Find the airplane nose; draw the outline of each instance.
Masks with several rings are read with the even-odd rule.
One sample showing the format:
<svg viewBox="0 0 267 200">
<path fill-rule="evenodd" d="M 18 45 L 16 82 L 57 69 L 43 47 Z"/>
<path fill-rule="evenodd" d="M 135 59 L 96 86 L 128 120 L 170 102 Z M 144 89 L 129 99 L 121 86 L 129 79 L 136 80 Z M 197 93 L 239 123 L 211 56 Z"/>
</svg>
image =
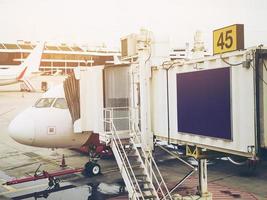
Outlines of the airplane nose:
<svg viewBox="0 0 267 200">
<path fill-rule="evenodd" d="M 27 145 L 32 145 L 34 138 L 34 124 L 33 120 L 29 119 L 25 119 L 24 117 L 18 116 L 14 119 L 13 119 L 9 125 L 8 129 L 9 131 L 9 136 L 19 143 Z"/>
</svg>

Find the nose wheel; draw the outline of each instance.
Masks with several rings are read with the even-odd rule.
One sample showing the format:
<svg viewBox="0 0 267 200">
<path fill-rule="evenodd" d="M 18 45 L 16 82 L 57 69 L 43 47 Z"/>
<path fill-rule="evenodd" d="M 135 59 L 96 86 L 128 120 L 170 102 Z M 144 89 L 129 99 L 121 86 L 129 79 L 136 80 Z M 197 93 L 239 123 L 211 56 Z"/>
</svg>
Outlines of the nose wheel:
<svg viewBox="0 0 267 200">
<path fill-rule="evenodd" d="M 85 176 L 96 176 L 100 174 L 101 174 L 101 168 L 99 164 L 97 164 L 97 162 L 100 158 L 100 154 L 98 153 L 97 153 L 96 149 L 97 149 L 96 145 L 90 145 L 88 149 L 89 159 L 89 161 L 85 164 L 84 168 L 84 172 Z"/>
<path fill-rule="evenodd" d="M 101 173 L 101 169 L 100 165 L 93 161 L 90 161 L 86 163 L 84 167 L 84 172 L 86 176 L 95 176 L 100 174 Z"/>
</svg>

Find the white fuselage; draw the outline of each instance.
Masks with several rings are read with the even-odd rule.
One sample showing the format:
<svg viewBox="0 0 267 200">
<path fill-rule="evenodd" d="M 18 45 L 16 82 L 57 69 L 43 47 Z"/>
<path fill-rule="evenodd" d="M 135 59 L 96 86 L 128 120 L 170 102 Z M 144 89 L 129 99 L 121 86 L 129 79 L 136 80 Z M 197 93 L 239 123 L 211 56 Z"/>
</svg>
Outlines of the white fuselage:
<svg viewBox="0 0 267 200">
<path fill-rule="evenodd" d="M 12 121 L 9 126 L 9 135 L 16 141 L 22 144 L 39 147 L 52 148 L 71 148 L 80 147 L 85 144 L 92 134 L 85 133 L 74 133 L 72 121 L 69 110 L 67 106 L 63 90 L 63 86 L 61 84 L 60 86 L 53 88 L 47 92 L 38 100 L 34 106 L 28 108 L 15 117 Z"/>
<path fill-rule="evenodd" d="M 17 83 L 21 80 L 19 80 L 17 78 L 19 74 L 23 69 L 21 69 L 17 66 L 8 66 L 7 68 L 3 68 L 1 69 L 0 67 L 0 86 L 8 85 Z"/>
<path fill-rule="evenodd" d="M 80 147 L 86 142 L 88 138 L 88 134 L 74 134 L 73 130 L 71 117 L 68 109 L 62 109 L 50 107 L 48 108 L 40 108 L 30 107 L 18 115 L 12 122 L 9 128 L 10 132 L 10 136 L 15 140 L 20 143 L 32 146 L 41 147 L 57 148 L 74 147 Z"/>
</svg>

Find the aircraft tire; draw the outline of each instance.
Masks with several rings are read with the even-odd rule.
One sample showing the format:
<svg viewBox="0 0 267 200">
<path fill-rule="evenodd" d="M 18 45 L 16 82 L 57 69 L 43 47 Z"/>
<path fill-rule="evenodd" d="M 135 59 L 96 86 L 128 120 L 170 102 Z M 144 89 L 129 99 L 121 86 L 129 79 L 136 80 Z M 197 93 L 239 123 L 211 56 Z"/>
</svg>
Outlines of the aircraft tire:
<svg viewBox="0 0 267 200">
<path fill-rule="evenodd" d="M 93 163 L 91 171 L 91 174 L 94 176 L 98 175 L 102 172 L 101 171 L 100 165 L 99 165 L 95 163 Z"/>
<path fill-rule="evenodd" d="M 87 162 L 85 165 L 85 175 L 88 176 L 95 176 L 100 174 L 101 172 L 100 164 L 99 166 L 97 163 L 91 162 Z"/>
</svg>

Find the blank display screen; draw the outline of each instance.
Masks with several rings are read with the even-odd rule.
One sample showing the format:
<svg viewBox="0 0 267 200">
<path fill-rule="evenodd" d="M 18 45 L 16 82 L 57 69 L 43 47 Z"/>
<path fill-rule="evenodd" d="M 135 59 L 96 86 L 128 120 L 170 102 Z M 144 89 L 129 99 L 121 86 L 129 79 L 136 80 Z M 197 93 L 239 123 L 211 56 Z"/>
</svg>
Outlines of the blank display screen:
<svg viewBox="0 0 267 200">
<path fill-rule="evenodd" d="M 184 73 L 180 73 L 176 75 L 177 91 L 177 112 L 178 132 L 188 133 L 197 135 L 213 137 L 232 140 L 231 127 L 231 110 L 230 68 L 221 68 L 219 69 L 205 70 L 201 71 Z"/>
</svg>

